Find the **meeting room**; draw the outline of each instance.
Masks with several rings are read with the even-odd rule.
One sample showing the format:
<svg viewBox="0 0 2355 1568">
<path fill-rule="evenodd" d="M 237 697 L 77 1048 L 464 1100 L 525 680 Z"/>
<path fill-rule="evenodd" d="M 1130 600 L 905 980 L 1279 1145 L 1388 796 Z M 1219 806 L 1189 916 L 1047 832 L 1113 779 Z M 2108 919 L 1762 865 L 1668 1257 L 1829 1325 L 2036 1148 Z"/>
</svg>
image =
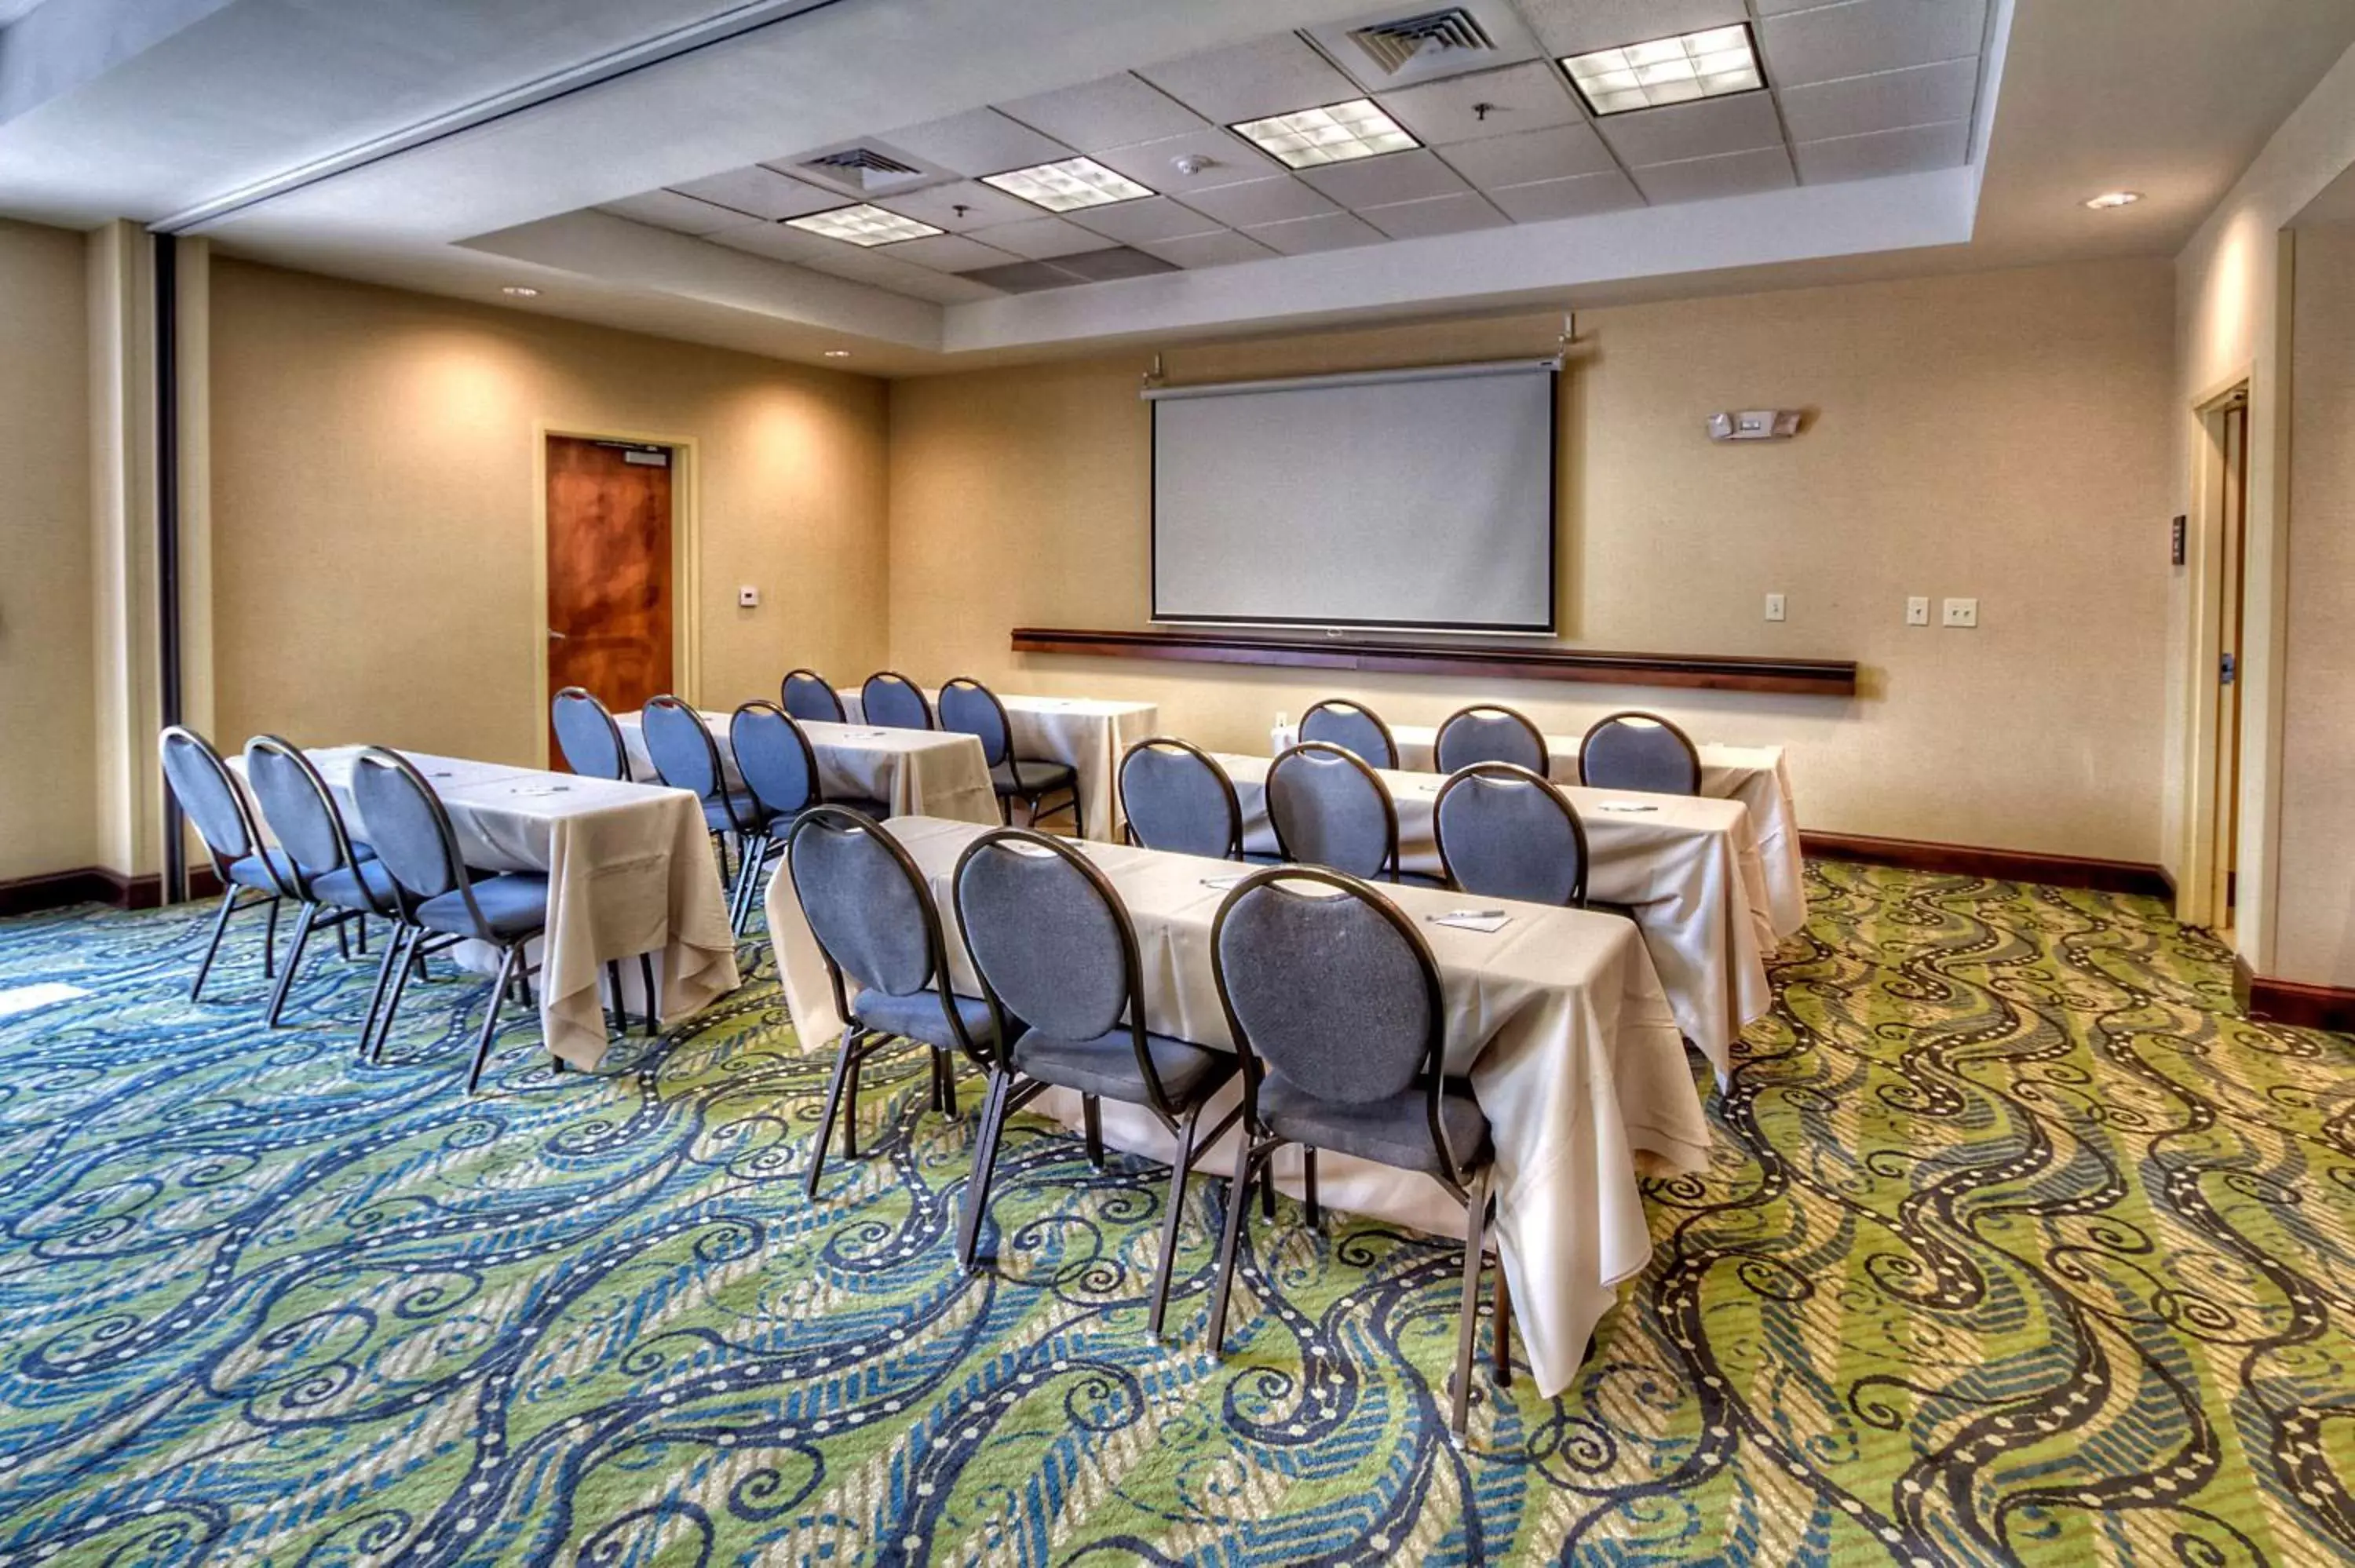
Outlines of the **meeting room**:
<svg viewBox="0 0 2355 1568">
<path fill-rule="evenodd" d="M 2355 4 L 2340 0 L 0 0 L 0 1563 L 48 1565 L 1491 1563 L 2303 1568 L 2355 1561 Z"/>
</svg>

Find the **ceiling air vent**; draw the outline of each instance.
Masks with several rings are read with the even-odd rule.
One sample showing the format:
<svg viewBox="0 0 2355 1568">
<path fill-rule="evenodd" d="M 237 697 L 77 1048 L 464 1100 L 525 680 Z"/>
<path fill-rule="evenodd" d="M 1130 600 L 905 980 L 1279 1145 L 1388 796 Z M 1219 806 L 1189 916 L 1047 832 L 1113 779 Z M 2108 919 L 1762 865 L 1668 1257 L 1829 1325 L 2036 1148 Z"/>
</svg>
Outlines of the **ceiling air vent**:
<svg viewBox="0 0 2355 1568">
<path fill-rule="evenodd" d="M 854 146 L 809 160 L 804 166 L 837 184 L 866 190 L 891 189 L 925 176 L 922 169 L 870 148 Z"/>
<path fill-rule="evenodd" d="M 1496 44 L 1471 12 L 1459 7 L 1431 12 L 1352 29 L 1346 35 L 1385 77 L 1450 73 L 1487 63 L 1484 58 L 1496 54 Z"/>
</svg>

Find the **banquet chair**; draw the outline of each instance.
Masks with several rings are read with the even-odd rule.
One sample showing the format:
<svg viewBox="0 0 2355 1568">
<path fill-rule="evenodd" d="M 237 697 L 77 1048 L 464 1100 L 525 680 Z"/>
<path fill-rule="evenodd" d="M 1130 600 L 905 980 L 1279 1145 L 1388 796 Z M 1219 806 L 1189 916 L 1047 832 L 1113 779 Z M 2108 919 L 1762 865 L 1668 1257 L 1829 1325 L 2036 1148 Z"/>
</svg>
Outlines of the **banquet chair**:
<svg viewBox="0 0 2355 1568">
<path fill-rule="evenodd" d="M 597 697 L 581 686 L 570 686 L 559 692 L 551 702 L 552 726 L 568 768 L 575 774 L 586 778 L 627 781 L 631 777 L 629 760 L 620 731 L 610 712 Z"/>
<path fill-rule="evenodd" d="M 1149 1031 L 1144 1017 L 1143 967 L 1135 925 L 1112 884 L 1078 849 L 1048 835 L 1010 827 L 986 833 L 973 842 L 958 860 L 952 883 L 955 913 L 992 1016 L 996 1047 L 960 1241 L 960 1260 L 970 1273 L 993 1186 L 996 1154 L 1006 1118 L 1046 1087 L 1060 1087 L 1081 1094 L 1088 1158 L 1103 1167 L 1102 1099 L 1145 1108 L 1177 1140 L 1149 1317 L 1151 1334 L 1161 1336 L 1188 1180 L 1197 1150 L 1214 1143 L 1233 1124 L 1239 1107 L 1198 1137 L 1201 1113 L 1237 1068 L 1233 1054 Z"/>
<path fill-rule="evenodd" d="M 280 909 L 285 901 L 302 899 L 284 851 L 264 847 L 245 791 L 208 741 L 190 728 L 175 725 L 161 731 L 160 750 L 165 777 L 182 811 L 196 827 L 212 861 L 223 895 L 189 993 L 197 1001 L 232 916 L 241 909 L 267 908 L 262 975 L 273 977 L 275 938 Z"/>
<path fill-rule="evenodd" d="M 731 911 L 733 927 L 740 936 L 759 896 L 759 878 L 771 861 L 782 854 L 792 828 L 802 813 L 821 801 L 820 772 L 815 750 L 799 724 L 779 706 L 765 701 L 752 701 L 739 708 L 730 720 L 730 745 L 746 786 L 765 818 L 764 827 L 740 852 L 750 872 L 741 875 Z M 837 802 L 879 820 L 889 813 L 884 802 L 855 797 Z"/>
<path fill-rule="evenodd" d="M 1229 859 L 1241 859 L 1241 811 L 1232 782 L 1209 754 L 1188 742 L 1166 736 L 1139 740 L 1124 753 L 1117 771 L 1117 784 L 1131 842 L 1154 850 Z"/>
<path fill-rule="evenodd" d="M 1693 796 L 1700 793 L 1701 769 L 1696 747 L 1681 729 L 1664 718 L 1633 710 L 1608 715 L 1593 726 L 1582 737 L 1580 754 L 1580 781 L 1587 787 Z"/>
<path fill-rule="evenodd" d="M 754 842 L 769 828 L 767 811 L 749 789 L 729 789 L 719 747 L 698 713 L 672 694 L 651 697 L 642 710 L 641 720 L 647 753 L 663 785 L 694 793 L 700 800 L 709 832 L 719 859 L 723 880 L 729 879 L 727 847 L 732 842 L 737 850 L 736 883 L 730 888 L 730 909 L 734 908 Z"/>
<path fill-rule="evenodd" d="M 873 726 L 929 730 L 934 727 L 933 713 L 922 690 L 905 677 L 894 672 L 883 671 L 870 675 L 861 688 L 863 723 Z"/>
<path fill-rule="evenodd" d="M 247 780 L 264 823 L 284 856 L 281 868 L 301 906 L 283 964 L 265 1013 L 266 1025 L 277 1027 L 311 933 L 322 924 L 336 928 L 340 943 L 347 928 L 358 927 L 361 952 L 366 953 L 366 918 L 391 916 L 392 880 L 370 844 L 353 840 L 327 783 L 304 752 L 278 736 L 263 735 L 250 739 L 245 753 Z"/>
<path fill-rule="evenodd" d="M 1453 774 L 1439 790 L 1433 819 L 1440 856 L 1450 885 L 1474 895 L 1584 908 L 1589 854 L 1582 824 L 1571 802 L 1540 774 L 1512 762 L 1478 762 Z"/>
<path fill-rule="evenodd" d="M 846 723 L 847 715 L 840 697 L 829 683 L 814 671 L 803 667 L 788 673 L 781 683 L 780 695 L 783 710 L 796 722 Z"/>
<path fill-rule="evenodd" d="M 445 808 L 431 784 L 406 758 L 387 748 L 369 747 L 357 757 L 351 790 L 361 815 L 371 826 L 389 878 L 399 930 L 380 969 L 369 1015 L 377 1032 L 369 1059 L 378 1058 L 389 1033 L 410 969 L 408 958 L 468 941 L 479 941 L 498 949 L 500 961 L 486 998 L 485 1014 L 466 1082 L 466 1093 L 474 1094 L 496 1036 L 500 1005 L 517 980 L 527 1002 L 529 977 L 539 971 L 527 961 L 526 948 L 547 927 L 549 882 L 543 873 L 510 873 L 475 880 L 464 861 Z"/>
<path fill-rule="evenodd" d="M 999 698 L 977 681 L 959 676 L 942 686 L 937 704 L 943 729 L 974 736 L 980 741 L 1004 821 L 1011 821 L 1011 802 L 1023 800 L 1033 826 L 1050 808 L 1070 810 L 1073 823 L 1072 837 L 1083 837 L 1076 770 L 1061 761 L 1018 758 L 1013 751 L 1010 721 Z"/>
<path fill-rule="evenodd" d="M 1373 767 L 1394 770 L 1400 766 L 1396 743 L 1388 726 L 1372 710 L 1345 699 L 1325 699 L 1311 705 L 1302 715 L 1297 733 L 1298 741 L 1323 741 L 1350 751 Z"/>
<path fill-rule="evenodd" d="M 1454 714 L 1439 727 L 1434 743 L 1434 765 L 1437 771 L 1451 774 L 1482 762 L 1508 762 L 1528 769 L 1542 779 L 1550 774 L 1550 758 L 1544 736 L 1536 725 L 1518 711 L 1495 705 L 1472 705 Z"/>
<path fill-rule="evenodd" d="M 1305 742 L 1284 751 L 1269 768 L 1264 783 L 1265 806 L 1283 859 L 1289 863 L 1320 866 L 1370 880 L 1398 881 L 1399 834 L 1396 807 L 1388 789 L 1361 757 L 1333 742 Z"/>
<path fill-rule="evenodd" d="M 1375 889 L 1354 878 L 1305 867 L 1274 867 L 1253 873 L 1227 896 L 1214 919 L 1211 937 L 1213 975 L 1242 1073 L 1244 1128 L 1230 1194 L 1209 1327 L 1210 1348 L 1223 1356 L 1227 1314 L 1251 1183 L 1285 1143 L 1303 1146 L 1305 1207 L 1310 1225 L 1318 1224 L 1316 1154 L 1327 1150 L 1433 1178 L 1465 1206 L 1466 1217 L 1451 1428 L 1460 1436 L 1465 1426 L 1486 1230 L 1492 1217 L 1493 1149 L 1488 1123 L 1465 1081 L 1444 1071 L 1445 1012 L 1435 960 L 1418 928 Z M 1495 1330 L 1498 1369 L 1508 1368 L 1509 1305 L 1500 1289 Z"/>
<path fill-rule="evenodd" d="M 946 947 L 938 909 L 924 877 L 904 848 L 873 819 L 840 806 L 822 803 L 805 811 L 787 841 L 786 869 L 798 902 L 825 960 L 837 1015 L 846 1021 L 805 1181 L 806 1193 L 815 1198 L 836 1121 L 842 1119 L 844 1157 L 855 1158 L 859 1071 L 866 1058 L 891 1041 L 908 1038 L 932 1052 L 932 1105 L 947 1117 L 956 1116 L 954 1053 L 960 1053 L 987 1074 L 995 1069 L 996 1023 L 986 1002 L 951 991 Z M 857 979 L 861 988 L 851 995 L 845 976 Z"/>
</svg>

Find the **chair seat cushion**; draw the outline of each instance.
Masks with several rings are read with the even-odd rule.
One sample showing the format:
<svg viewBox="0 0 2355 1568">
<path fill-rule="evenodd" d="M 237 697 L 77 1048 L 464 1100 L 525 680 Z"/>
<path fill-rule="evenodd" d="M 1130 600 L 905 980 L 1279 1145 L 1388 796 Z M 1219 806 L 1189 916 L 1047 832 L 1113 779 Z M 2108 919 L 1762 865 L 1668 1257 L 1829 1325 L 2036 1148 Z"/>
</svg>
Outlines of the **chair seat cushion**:
<svg viewBox="0 0 2355 1568">
<path fill-rule="evenodd" d="M 1014 763 L 1003 762 L 991 768 L 992 781 L 998 794 L 1038 794 L 1075 787 L 1075 772 L 1071 767 L 1060 762 L 1043 759 L 1018 758 L 1021 777 L 1018 788 L 1014 778 Z"/>
<path fill-rule="evenodd" d="M 537 933 L 546 926 L 549 879 L 539 874 L 507 874 L 474 883 L 471 887 L 474 901 L 492 937 L 506 939 Z M 423 902 L 416 910 L 416 922 L 431 930 L 472 938 L 480 935 L 466 909 L 464 892 L 454 890 Z"/>
<path fill-rule="evenodd" d="M 229 866 L 229 881 L 240 886 L 273 895 L 281 892 L 281 883 L 272 877 L 272 867 L 286 886 L 297 885 L 295 870 L 291 860 L 282 850 L 273 848 L 236 860 Z"/>
<path fill-rule="evenodd" d="M 1124 1103 L 1150 1105 L 1149 1097 L 1136 1061 L 1131 1032 L 1120 1025 L 1093 1040 L 1073 1041 L 1050 1037 L 1034 1031 L 1024 1033 L 1013 1046 L 1014 1064 L 1018 1070 L 1043 1082 Z M 1208 1098 L 1239 1066 L 1236 1056 L 1147 1032 L 1146 1047 L 1166 1097 L 1181 1112 Z"/>
<path fill-rule="evenodd" d="M 943 1049 L 957 1049 L 958 1044 L 943 1012 L 938 992 L 927 990 L 898 996 L 870 988 L 859 991 L 851 1003 L 852 1015 L 860 1025 L 886 1035 L 907 1038 Z M 969 1037 L 978 1043 L 995 1039 L 995 1024 L 986 1001 L 953 993 L 951 999 Z"/>
<path fill-rule="evenodd" d="M 339 869 L 321 874 L 312 883 L 312 891 L 320 901 L 346 909 L 368 911 L 393 909 L 397 896 L 396 882 L 379 859 L 370 858 L 358 859 L 355 868 Z"/>
<path fill-rule="evenodd" d="M 1282 1137 L 1315 1148 L 1349 1154 L 1398 1169 L 1438 1175 L 1444 1169 L 1430 1131 L 1426 1090 L 1420 1085 L 1383 1099 L 1358 1104 L 1321 1098 L 1270 1073 L 1260 1085 L 1257 1099 L 1260 1120 Z M 1441 1097 L 1441 1115 L 1457 1160 L 1467 1170 L 1487 1163 L 1491 1155 L 1488 1124 L 1470 1095 L 1451 1089 Z"/>
<path fill-rule="evenodd" d="M 734 832 L 740 821 L 756 828 L 764 827 L 774 814 L 761 805 L 750 791 L 731 791 L 724 800 L 717 797 L 705 800 L 702 804 L 708 825 L 712 832 Z"/>
</svg>

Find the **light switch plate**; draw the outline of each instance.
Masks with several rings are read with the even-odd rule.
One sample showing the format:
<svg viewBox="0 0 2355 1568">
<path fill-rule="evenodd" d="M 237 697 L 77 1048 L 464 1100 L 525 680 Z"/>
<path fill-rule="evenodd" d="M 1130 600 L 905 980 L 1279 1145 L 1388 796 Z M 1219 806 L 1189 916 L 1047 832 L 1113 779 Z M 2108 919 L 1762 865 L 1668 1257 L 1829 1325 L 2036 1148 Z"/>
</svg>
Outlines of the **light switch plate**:
<svg viewBox="0 0 2355 1568">
<path fill-rule="evenodd" d="M 1977 600 L 1974 598 L 1950 598 L 1944 600 L 1944 612 L 1943 624 L 1949 628 L 1976 628 L 1977 621 Z"/>
<path fill-rule="evenodd" d="M 756 586 L 745 585 L 739 588 L 738 604 L 741 608 L 757 608 L 761 601 L 761 591 Z"/>
<path fill-rule="evenodd" d="M 1912 596 L 1906 599 L 1905 624 L 1912 626 L 1926 626 L 1930 623 L 1929 599 L 1925 596 Z"/>
<path fill-rule="evenodd" d="M 1771 622 L 1779 622 L 1785 620 L 1785 596 L 1779 592 L 1766 594 L 1764 600 L 1764 620 Z"/>
</svg>

